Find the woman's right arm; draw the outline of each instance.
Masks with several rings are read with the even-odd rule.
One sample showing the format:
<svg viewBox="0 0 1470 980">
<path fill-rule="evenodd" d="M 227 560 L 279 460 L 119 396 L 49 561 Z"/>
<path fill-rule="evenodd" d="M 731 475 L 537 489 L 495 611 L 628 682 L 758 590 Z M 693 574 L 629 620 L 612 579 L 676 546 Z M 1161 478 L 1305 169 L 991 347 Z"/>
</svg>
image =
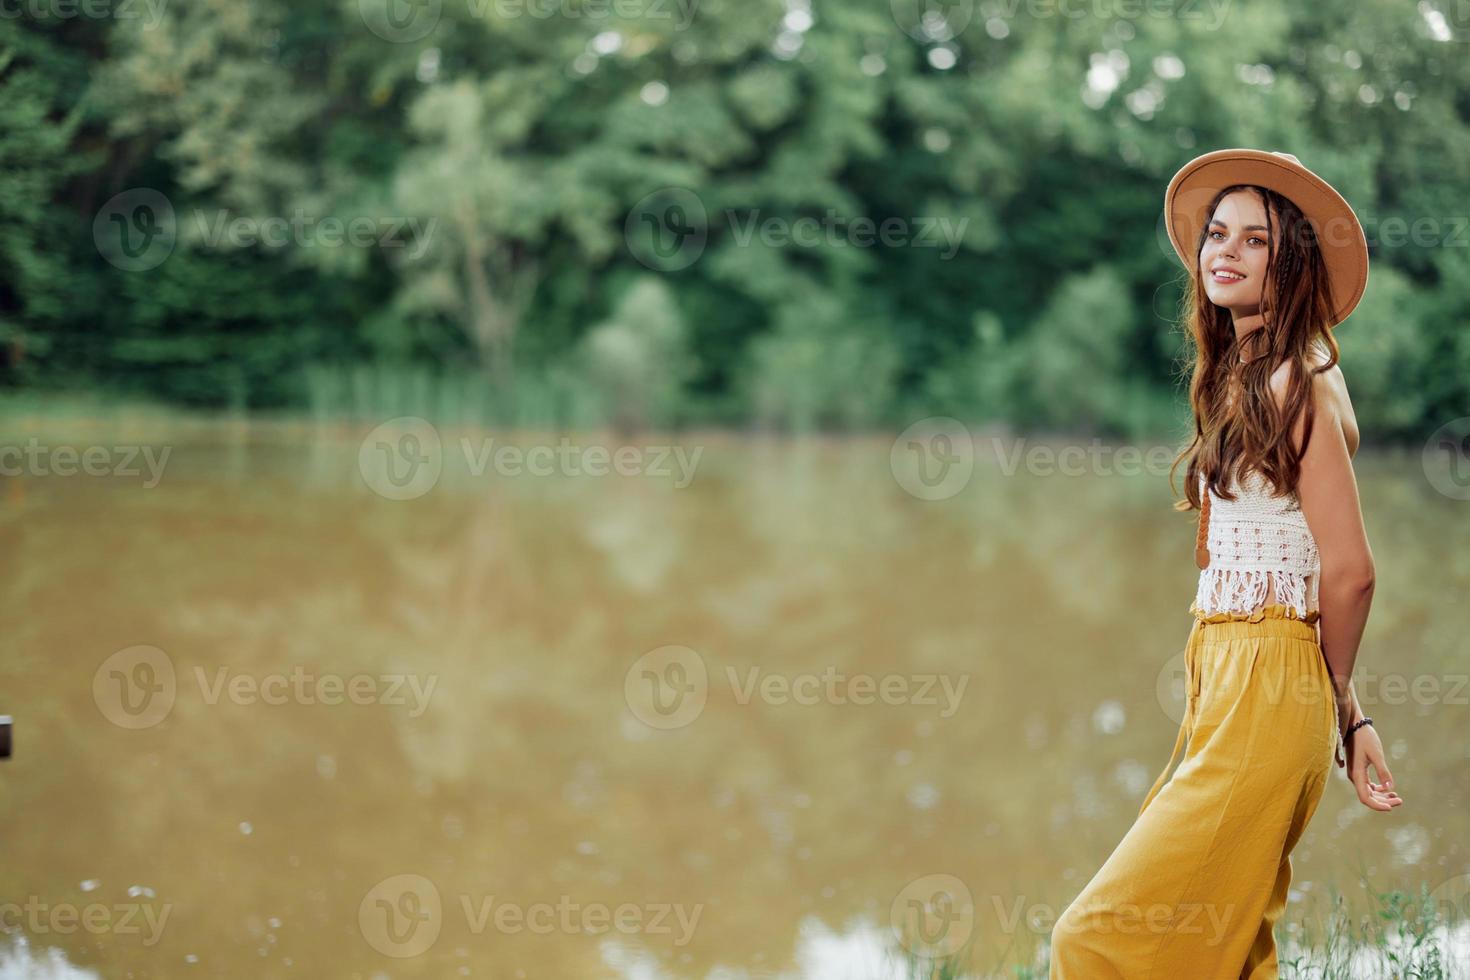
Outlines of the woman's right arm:
<svg viewBox="0 0 1470 980">
<path fill-rule="evenodd" d="M 1345 385 L 1340 385 L 1340 371 L 1335 365 L 1333 369 L 1313 376 L 1315 408 L 1311 438 L 1302 459 L 1298 492 L 1300 506 L 1320 554 L 1319 598 L 1322 648 L 1342 698 L 1348 698 L 1348 688 L 1375 589 L 1376 572 L 1361 513 L 1358 490 L 1343 427 L 1340 398 L 1345 395 Z M 1294 437 L 1299 448 L 1305 432 L 1305 418 L 1297 419 Z"/>
<path fill-rule="evenodd" d="M 1347 391 L 1338 366 L 1312 376 L 1315 409 L 1310 442 L 1302 458 L 1298 493 L 1301 509 L 1318 548 L 1321 563 L 1319 580 L 1320 644 L 1333 679 L 1338 709 L 1339 734 L 1353 721 L 1358 710 L 1351 679 L 1375 589 L 1376 572 L 1363 521 L 1355 477 L 1343 425 Z M 1353 734 L 1350 775 L 1363 805 L 1387 811 L 1401 804 L 1383 756 L 1381 741 L 1365 727 Z M 1299 449 L 1305 434 L 1305 418 L 1297 418 L 1293 431 Z M 1366 767 L 1371 764 L 1382 783 L 1369 782 Z M 1284 399 L 1284 383 L 1277 394 L 1278 399 Z"/>
</svg>

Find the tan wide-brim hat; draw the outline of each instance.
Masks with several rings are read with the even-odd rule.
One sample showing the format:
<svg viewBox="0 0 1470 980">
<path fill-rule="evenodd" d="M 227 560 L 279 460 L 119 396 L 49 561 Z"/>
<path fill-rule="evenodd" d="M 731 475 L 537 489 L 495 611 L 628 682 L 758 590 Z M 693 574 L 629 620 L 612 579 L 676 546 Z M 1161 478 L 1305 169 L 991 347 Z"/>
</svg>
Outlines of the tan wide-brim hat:
<svg viewBox="0 0 1470 980">
<path fill-rule="evenodd" d="M 1272 151 L 1236 148 L 1211 151 L 1184 164 L 1171 180 L 1166 191 L 1164 207 L 1166 227 L 1173 247 L 1190 274 L 1198 275 L 1196 250 L 1211 200 L 1222 188 L 1238 184 L 1256 185 L 1278 192 L 1293 202 L 1312 223 L 1328 274 L 1332 313 L 1328 327 L 1335 326 L 1351 313 L 1363 296 L 1368 278 L 1369 254 L 1363 228 L 1352 208 L 1330 184 L 1302 165 L 1294 155 Z"/>
</svg>

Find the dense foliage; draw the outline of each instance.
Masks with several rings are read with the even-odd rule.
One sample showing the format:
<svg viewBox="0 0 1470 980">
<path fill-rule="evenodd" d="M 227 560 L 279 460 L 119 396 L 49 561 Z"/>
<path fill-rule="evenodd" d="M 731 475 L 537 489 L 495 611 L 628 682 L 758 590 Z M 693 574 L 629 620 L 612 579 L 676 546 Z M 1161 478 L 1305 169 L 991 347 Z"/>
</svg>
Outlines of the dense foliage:
<svg viewBox="0 0 1470 980">
<path fill-rule="evenodd" d="M 1287 149 L 1340 188 L 1363 217 L 1374 258 L 1368 298 L 1338 333 L 1350 389 L 1368 439 L 1411 437 L 1470 405 L 1470 125 L 1470 29 L 1450 3 L 1367 0 L 1352 5 L 1196 0 L 987 0 L 936 5 L 902 0 L 617 0 L 26 0 L 0 19 L 0 384 L 16 390 L 102 390 L 199 406 L 373 411 L 423 380 L 440 411 L 563 424 L 755 424 L 794 428 L 906 424 L 921 413 L 1099 432 L 1157 431 L 1179 412 L 1179 268 L 1159 227 L 1163 187 L 1182 161 L 1221 145 Z"/>
</svg>

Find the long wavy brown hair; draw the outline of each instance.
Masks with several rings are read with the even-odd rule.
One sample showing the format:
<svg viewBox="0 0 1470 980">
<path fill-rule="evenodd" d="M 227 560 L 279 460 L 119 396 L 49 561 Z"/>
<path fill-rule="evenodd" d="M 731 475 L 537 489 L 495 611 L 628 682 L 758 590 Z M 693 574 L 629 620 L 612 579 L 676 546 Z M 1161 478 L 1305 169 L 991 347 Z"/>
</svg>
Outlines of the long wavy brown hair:
<svg viewBox="0 0 1470 980">
<path fill-rule="evenodd" d="M 1245 190 L 1255 194 L 1266 205 L 1269 249 L 1261 311 L 1267 324 L 1245 335 L 1246 346 L 1236 337 L 1231 311 L 1210 301 L 1198 270 L 1181 300 L 1181 321 L 1187 338 L 1184 362 L 1193 361 L 1190 395 L 1195 434 L 1170 467 L 1170 487 L 1174 488 L 1174 471 L 1187 459 L 1185 499 L 1174 503 L 1174 510 L 1187 511 L 1200 508 L 1199 474 L 1204 472 L 1209 488 L 1223 499 L 1235 499 L 1228 486 L 1254 468 L 1265 476 L 1281 495 L 1297 492 L 1301 457 L 1309 440 L 1315 412 L 1311 372 L 1328 370 L 1338 362 L 1339 349 L 1329 330 L 1331 307 L 1328 277 L 1313 226 L 1289 199 L 1272 190 L 1252 185 L 1232 185 L 1221 190 L 1211 202 L 1194 250 L 1198 257 L 1219 202 L 1230 192 Z M 1283 361 L 1293 361 L 1284 409 L 1279 409 L 1270 389 L 1270 376 Z M 1300 453 L 1291 445 L 1293 423 L 1304 411 L 1306 434 Z M 1308 356 L 1314 344 L 1326 349 L 1328 361 L 1315 369 Z M 1243 349 L 1253 360 L 1240 364 Z"/>
</svg>

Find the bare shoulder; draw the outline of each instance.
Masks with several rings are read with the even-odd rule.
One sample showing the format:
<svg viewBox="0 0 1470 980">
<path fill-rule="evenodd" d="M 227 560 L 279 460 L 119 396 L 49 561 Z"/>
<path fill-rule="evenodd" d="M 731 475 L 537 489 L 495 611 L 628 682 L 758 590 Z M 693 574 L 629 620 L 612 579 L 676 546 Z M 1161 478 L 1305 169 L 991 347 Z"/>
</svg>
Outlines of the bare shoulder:
<svg viewBox="0 0 1470 980">
<path fill-rule="evenodd" d="M 1324 371 L 1314 372 L 1312 376 L 1313 392 L 1317 411 L 1326 413 L 1337 420 L 1341 426 L 1350 456 L 1355 455 L 1359 445 L 1360 437 L 1345 378 L 1339 363 Z M 1274 372 L 1270 381 L 1271 388 L 1278 405 L 1284 406 L 1291 377 L 1291 364 L 1284 361 Z M 1324 347 L 1315 347 L 1309 352 L 1310 363 L 1315 367 L 1326 365 L 1330 355 Z"/>
</svg>

